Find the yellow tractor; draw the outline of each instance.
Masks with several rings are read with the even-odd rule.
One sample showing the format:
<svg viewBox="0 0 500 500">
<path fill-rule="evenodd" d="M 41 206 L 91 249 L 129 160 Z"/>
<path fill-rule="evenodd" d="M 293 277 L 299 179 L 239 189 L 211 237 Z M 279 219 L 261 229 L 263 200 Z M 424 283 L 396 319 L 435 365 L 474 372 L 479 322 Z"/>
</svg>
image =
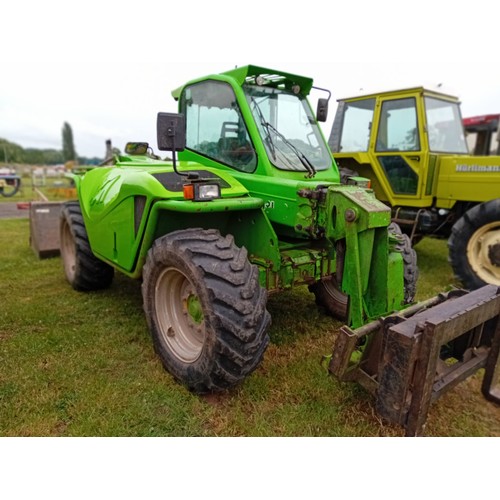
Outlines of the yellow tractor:
<svg viewBox="0 0 500 500">
<path fill-rule="evenodd" d="M 474 156 L 469 153 L 460 110 L 460 102 L 456 97 L 419 87 L 340 99 L 328 144 L 342 173 L 343 182 L 350 183 L 358 176 L 369 178 L 377 198 L 392 208 L 392 218 L 411 239 L 414 244 L 426 235 L 448 238 L 449 260 L 457 277 L 467 289 L 473 290 L 488 284 L 500 285 L 500 156 Z"/>
</svg>

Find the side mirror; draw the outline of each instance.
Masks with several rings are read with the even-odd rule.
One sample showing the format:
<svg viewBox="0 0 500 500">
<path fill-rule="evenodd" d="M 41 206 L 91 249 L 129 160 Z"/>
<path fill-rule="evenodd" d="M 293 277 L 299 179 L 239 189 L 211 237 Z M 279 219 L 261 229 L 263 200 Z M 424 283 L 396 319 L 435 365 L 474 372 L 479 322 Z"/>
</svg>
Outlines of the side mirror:
<svg viewBox="0 0 500 500">
<path fill-rule="evenodd" d="M 186 144 L 186 127 L 184 115 L 180 114 L 159 112 L 157 116 L 157 133 L 158 149 L 162 151 L 184 151 Z"/>
<path fill-rule="evenodd" d="M 317 110 L 316 115 L 317 121 L 324 122 L 328 121 L 327 120 L 328 112 L 328 99 L 323 98 L 319 98 L 321 99 L 318 99 Z"/>
<path fill-rule="evenodd" d="M 146 155 L 148 151 L 149 145 L 147 142 L 127 142 L 125 148 L 125 153 L 129 154 L 130 155 Z"/>
</svg>

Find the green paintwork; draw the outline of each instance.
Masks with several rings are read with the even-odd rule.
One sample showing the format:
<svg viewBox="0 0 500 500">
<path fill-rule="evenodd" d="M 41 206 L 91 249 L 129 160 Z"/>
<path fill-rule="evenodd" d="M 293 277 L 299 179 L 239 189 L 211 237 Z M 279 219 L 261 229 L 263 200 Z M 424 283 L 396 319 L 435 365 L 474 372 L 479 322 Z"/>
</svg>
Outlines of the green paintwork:
<svg viewBox="0 0 500 500">
<path fill-rule="evenodd" d="M 330 226 L 326 234 L 332 242 L 346 238 L 346 247 L 352 251 L 346 251 L 343 286 L 345 291 L 351 298 L 351 319 L 353 324 L 362 324 L 367 316 L 373 318 L 379 315 L 381 309 L 387 307 L 391 310 L 400 310 L 404 300 L 403 269 L 400 254 L 391 252 L 390 243 L 387 237 L 387 227 L 390 223 L 390 212 L 386 205 L 377 200 L 372 191 L 364 190 L 350 186 L 339 186 L 330 188 L 333 195 L 329 198 L 328 213 L 336 212 L 335 225 Z M 352 213 L 355 218 L 349 218 Z"/>
<path fill-rule="evenodd" d="M 248 191 L 239 183 L 224 172 L 216 173 L 229 186 L 222 189 L 223 198 L 207 202 L 185 202 L 182 191 L 170 191 L 151 175 L 173 172 L 172 162 L 156 161 L 146 157 L 123 157 L 118 158 L 115 166 L 92 169 L 82 176 L 73 176 L 77 189 L 90 243 L 95 255 L 132 277 L 140 277 L 147 252 L 155 238 L 172 231 L 187 228 L 195 215 L 206 216 L 208 227 L 212 227 L 208 221 L 218 218 L 219 213 L 227 214 L 234 211 L 241 212 L 247 210 L 259 211 L 263 204 L 262 200 L 248 196 Z M 140 220 L 135 221 L 135 201 L 138 196 L 144 198 L 144 209 Z M 214 171 L 204 166 L 180 162 L 179 171 L 202 169 L 208 172 Z M 159 219 L 165 219 L 168 223 L 160 226 Z M 170 212 L 170 217 L 163 217 Z"/>
<path fill-rule="evenodd" d="M 257 75 L 279 75 L 273 86 L 289 90 L 299 85 L 302 98 L 309 94 L 313 79 L 254 66 L 249 66 L 191 81 L 172 93 L 181 102 L 186 88 L 206 80 L 223 82 L 231 87 L 251 141 L 257 160 L 253 172 L 243 172 L 213 158 L 188 148 L 179 154 L 178 170 L 203 170 L 220 179 L 222 199 L 204 202 L 184 200 L 182 190 L 170 190 L 157 178 L 174 171 L 172 163 L 147 156 L 118 155 L 113 166 L 93 169 L 82 176 L 74 177 L 92 250 L 97 256 L 131 277 L 139 278 L 149 249 L 156 238 L 174 231 L 193 227 L 218 229 L 222 234 L 232 234 L 238 246 L 247 248 L 250 261 L 258 266 L 260 283 L 271 292 L 290 288 L 302 284 L 310 284 L 332 274 L 336 268 L 338 243 L 344 239 L 346 246 L 345 265 L 342 288 L 350 297 L 350 326 L 357 327 L 374 318 L 402 308 L 404 292 L 402 257 L 391 245 L 387 230 L 390 219 L 389 209 L 377 200 L 371 190 L 354 186 L 341 186 L 337 166 L 314 119 L 314 114 L 306 100 L 309 124 L 317 129 L 317 137 L 327 153 L 327 163 L 312 176 L 305 170 L 284 170 L 275 167 L 271 161 L 243 89 Z M 197 322 L 196 303 L 189 303 L 188 311 Z"/>
<path fill-rule="evenodd" d="M 219 74 L 215 74 L 189 81 L 189 84 L 209 79 L 218 80 L 225 80 L 228 76 L 233 83 L 235 88 L 240 87 L 244 84 L 246 78 L 250 76 L 261 75 L 279 75 L 284 77 L 284 84 L 290 88 L 294 83 L 300 85 L 302 93 L 308 96 L 313 84 L 313 79 L 311 78 L 285 72 L 275 70 L 253 65 L 248 65 L 242 67 L 233 69 Z M 176 101 L 178 100 L 185 85 L 172 91 L 172 95 Z"/>
</svg>

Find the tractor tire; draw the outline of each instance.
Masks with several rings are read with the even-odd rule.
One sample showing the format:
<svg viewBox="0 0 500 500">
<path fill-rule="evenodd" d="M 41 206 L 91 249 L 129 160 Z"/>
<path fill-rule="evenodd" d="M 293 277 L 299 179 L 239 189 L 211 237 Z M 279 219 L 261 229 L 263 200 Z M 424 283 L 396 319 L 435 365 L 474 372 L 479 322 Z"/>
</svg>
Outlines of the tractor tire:
<svg viewBox="0 0 500 500">
<path fill-rule="evenodd" d="M 114 268 L 105 263 L 94 256 L 90 246 L 80 206 L 78 202 L 66 202 L 61 210 L 60 227 L 60 251 L 66 277 L 68 281 L 75 290 L 82 291 L 90 291 L 102 289 L 109 287 L 113 279 L 114 273 Z"/>
<path fill-rule="evenodd" d="M 337 272 L 309 286 L 309 291 L 315 295 L 315 301 L 318 306 L 324 309 L 333 317 L 341 321 L 346 322 L 348 318 L 348 295 L 342 292 L 339 282 L 341 282 L 344 264 L 345 248 L 345 241 L 337 242 Z"/>
<path fill-rule="evenodd" d="M 332 275 L 327 278 L 309 286 L 309 290 L 315 295 L 317 305 L 326 309 L 326 311 L 334 317 L 342 321 L 347 321 L 348 315 L 348 296 L 342 292 L 337 276 L 342 276 L 339 272 L 343 266 L 344 254 L 339 252 L 339 261 L 337 273 Z M 416 286 L 418 278 L 417 256 L 415 251 L 412 247 L 409 237 L 401 232 L 401 228 L 395 223 L 391 223 L 388 227 L 388 232 L 395 236 L 399 242 L 395 245 L 394 250 L 402 254 L 404 266 L 404 303 L 407 304 L 413 302 L 416 292 Z"/>
<path fill-rule="evenodd" d="M 197 394 L 222 391 L 239 383 L 257 368 L 262 359 L 269 341 L 267 330 L 270 323 L 270 315 L 266 309 L 267 291 L 259 285 L 259 269 L 248 261 L 246 249 L 237 247 L 231 235 L 223 237 L 217 230 L 189 229 L 171 233 L 156 240 L 149 251 L 143 271 L 142 289 L 144 310 L 156 352 L 159 356 L 165 369 L 177 380 Z"/>
<path fill-rule="evenodd" d="M 5 186 L 0 187 L 0 194 L 5 197 L 11 197 L 15 195 L 19 190 L 21 185 L 21 180 L 19 179 L 14 179 L 10 181 L 12 182 L 7 181 L 5 182 Z"/>
<path fill-rule="evenodd" d="M 315 301 L 317 305 L 325 309 L 333 317 L 341 321 L 346 322 L 348 317 L 348 295 L 342 292 L 339 284 L 335 275 L 333 274 L 327 278 L 317 282 L 309 286 L 309 291 L 315 295 Z"/>
<path fill-rule="evenodd" d="M 388 231 L 397 238 L 398 243 L 394 248 L 394 250 L 402 254 L 404 274 L 404 304 L 409 304 L 413 302 L 416 294 L 417 284 L 419 273 L 417 262 L 417 255 L 412 246 L 409 236 L 403 233 L 399 225 L 395 223 L 391 223 L 388 227 Z"/>
<path fill-rule="evenodd" d="M 468 290 L 474 290 L 488 284 L 500 285 L 500 199 L 495 199 L 490 201 L 476 205 L 470 209 L 453 225 L 448 242 L 449 255 L 448 259 L 456 276 Z"/>
</svg>

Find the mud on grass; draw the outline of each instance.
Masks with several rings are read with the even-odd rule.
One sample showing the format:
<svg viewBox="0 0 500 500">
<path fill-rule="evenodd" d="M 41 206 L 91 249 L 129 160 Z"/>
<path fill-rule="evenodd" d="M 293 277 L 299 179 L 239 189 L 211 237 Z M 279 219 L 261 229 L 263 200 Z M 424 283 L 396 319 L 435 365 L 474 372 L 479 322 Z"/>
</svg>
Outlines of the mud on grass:
<svg viewBox="0 0 500 500">
<path fill-rule="evenodd" d="M 322 355 L 329 354 L 340 324 L 315 307 L 313 295 L 305 287 L 270 297 L 268 307 L 273 319 L 270 331 L 271 343 L 259 368 L 240 387 L 215 396 L 197 397 L 175 382 L 163 369 L 153 349 L 142 310 L 140 283 L 117 274 L 110 289 L 93 293 L 74 292 L 65 281 L 60 258 L 38 260 L 29 246 L 29 220 L 2 220 L 0 224 L 1 265 L 0 352 L 0 436 L 403 436 L 401 428 L 383 423 L 375 414 L 373 398 L 356 384 L 343 384 L 328 375 L 320 363 Z M 484 400 L 480 393 L 480 374 L 448 393 L 432 406 L 428 419 L 427 434 L 433 436 L 499 436 L 500 409 Z M 423 240 L 416 248 L 421 258 L 419 300 L 442 290 L 444 284 L 454 282 L 446 258 L 445 241 Z"/>
</svg>

